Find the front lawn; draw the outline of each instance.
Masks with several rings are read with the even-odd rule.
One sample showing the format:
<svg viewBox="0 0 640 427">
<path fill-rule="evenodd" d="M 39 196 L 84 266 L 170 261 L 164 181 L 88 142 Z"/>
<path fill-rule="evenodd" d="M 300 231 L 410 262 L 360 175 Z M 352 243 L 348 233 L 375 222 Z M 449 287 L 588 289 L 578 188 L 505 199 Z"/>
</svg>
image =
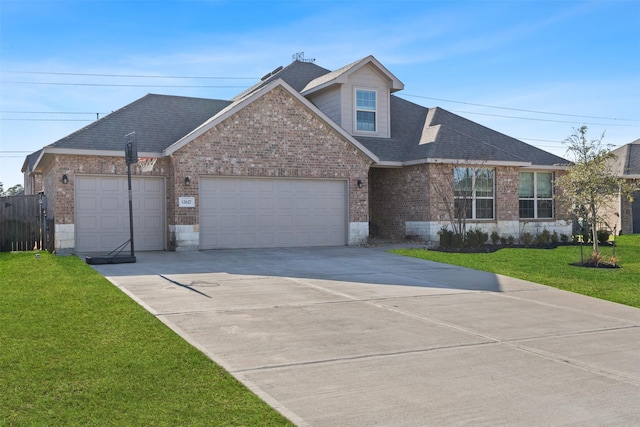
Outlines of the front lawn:
<svg viewBox="0 0 640 427">
<path fill-rule="evenodd" d="M 602 269 L 578 267 L 569 264 L 580 261 L 580 246 L 562 246 L 552 249 L 505 248 L 492 253 L 449 253 L 419 249 L 404 249 L 390 251 L 403 255 L 467 267 L 522 279 L 594 297 L 640 308 L 640 234 L 617 236 L 616 256 L 622 268 L 614 269 Z M 611 247 L 603 247 L 602 251 L 606 260 L 611 254 Z M 584 245 L 585 260 L 591 253 L 591 245 Z"/>
<path fill-rule="evenodd" d="M 0 425 L 70 426 L 75 425 L 109 426 L 116 425 L 159 426 L 220 426 L 291 425 L 287 420 L 252 393 L 225 371 L 185 341 L 78 258 L 53 256 L 47 253 L 24 253 L 0 253 Z"/>
</svg>

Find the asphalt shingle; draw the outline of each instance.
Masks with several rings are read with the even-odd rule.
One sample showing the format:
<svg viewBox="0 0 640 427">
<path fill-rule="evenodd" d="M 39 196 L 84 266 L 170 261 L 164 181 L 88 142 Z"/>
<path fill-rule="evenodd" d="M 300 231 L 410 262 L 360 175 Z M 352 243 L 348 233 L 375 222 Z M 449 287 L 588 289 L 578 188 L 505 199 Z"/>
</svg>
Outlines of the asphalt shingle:
<svg viewBox="0 0 640 427">
<path fill-rule="evenodd" d="M 57 148 L 87 149 L 94 150 L 123 150 L 123 137 L 130 132 L 136 132 L 138 151 L 159 152 L 190 132 L 202 123 L 231 103 L 229 101 L 162 95 L 149 94 L 126 106 L 55 142 L 49 146 Z"/>
<path fill-rule="evenodd" d="M 360 60 L 332 72 L 309 62 L 295 61 L 285 67 L 276 69 L 262 80 L 230 101 L 150 94 L 52 144 L 53 147 L 98 150 L 122 150 L 124 135 L 135 131 L 138 144 L 138 151 L 160 152 L 185 136 L 230 105 L 258 90 L 276 79 L 282 79 L 295 90 L 300 92 L 348 71 Z M 567 160 L 510 137 L 440 108 L 426 108 L 391 94 L 391 138 L 354 137 L 361 143 L 379 157 L 381 161 L 394 162 L 412 162 L 433 159 L 460 159 L 486 161 L 530 162 L 534 165 L 545 165 L 567 164 Z M 640 157 L 640 145 L 635 152 L 636 157 Z"/>
</svg>

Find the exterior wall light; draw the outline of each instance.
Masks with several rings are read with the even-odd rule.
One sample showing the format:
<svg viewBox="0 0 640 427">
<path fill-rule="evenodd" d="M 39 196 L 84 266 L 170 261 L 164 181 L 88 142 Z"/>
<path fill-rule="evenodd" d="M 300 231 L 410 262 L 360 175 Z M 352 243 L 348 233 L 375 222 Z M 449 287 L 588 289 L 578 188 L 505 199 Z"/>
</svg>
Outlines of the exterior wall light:
<svg viewBox="0 0 640 427">
<path fill-rule="evenodd" d="M 62 179 L 62 183 L 64 184 L 68 184 L 69 180 L 67 175 L 65 174 L 63 174 Z"/>
<path fill-rule="evenodd" d="M 363 182 L 361 180 L 357 180 L 357 186 L 358 188 L 362 188 L 363 186 Z"/>
<path fill-rule="evenodd" d="M 191 182 L 190 177 L 189 178 L 188 176 L 184 178 L 184 182 L 185 186 L 190 186 Z"/>
</svg>

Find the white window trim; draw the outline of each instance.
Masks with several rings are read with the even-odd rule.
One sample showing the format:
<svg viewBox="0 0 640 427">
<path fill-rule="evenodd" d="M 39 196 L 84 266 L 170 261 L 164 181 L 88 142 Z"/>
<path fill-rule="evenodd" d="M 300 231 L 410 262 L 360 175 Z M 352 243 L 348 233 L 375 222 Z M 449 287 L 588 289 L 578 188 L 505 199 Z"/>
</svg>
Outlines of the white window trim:
<svg viewBox="0 0 640 427">
<path fill-rule="evenodd" d="M 534 215 L 532 218 L 528 218 L 520 217 L 519 213 L 519 220 L 550 220 L 555 218 L 555 189 L 553 184 L 554 178 L 554 173 L 549 171 L 524 171 L 520 173 L 534 173 L 533 182 L 533 186 L 534 194 L 533 198 L 519 197 L 518 200 L 529 200 L 534 202 Z M 538 173 L 551 174 L 551 197 L 538 198 L 538 192 Z M 551 217 L 539 217 L 538 210 L 538 201 L 551 201 L 552 205 L 552 213 Z M 518 205 L 518 211 L 520 214 L 520 209 Z"/>
<path fill-rule="evenodd" d="M 454 167 L 454 174 L 456 168 L 472 169 L 472 187 L 470 200 L 471 202 L 472 216 L 467 220 L 488 221 L 492 221 L 496 220 L 496 203 L 495 199 L 496 193 L 496 168 L 476 167 L 462 167 Z M 477 176 L 476 171 L 479 169 L 487 169 L 493 171 L 493 196 L 489 197 L 485 196 L 477 196 L 476 189 L 476 185 Z M 477 209 L 476 200 L 492 200 L 492 218 L 477 218 Z M 464 199 L 464 196 L 454 196 L 454 199 Z"/>
<path fill-rule="evenodd" d="M 353 125 L 354 133 L 371 134 L 377 134 L 379 131 L 379 101 L 378 90 L 374 88 L 362 87 L 354 87 L 353 96 L 353 105 L 354 109 L 353 118 Z M 375 110 L 359 110 L 357 104 L 357 92 L 359 91 L 374 92 L 375 96 L 376 107 Z M 358 130 L 358 111 L 373 112 L 375 116 L 374 129 L 373 131 L 363 130 Z"/>
</svg>

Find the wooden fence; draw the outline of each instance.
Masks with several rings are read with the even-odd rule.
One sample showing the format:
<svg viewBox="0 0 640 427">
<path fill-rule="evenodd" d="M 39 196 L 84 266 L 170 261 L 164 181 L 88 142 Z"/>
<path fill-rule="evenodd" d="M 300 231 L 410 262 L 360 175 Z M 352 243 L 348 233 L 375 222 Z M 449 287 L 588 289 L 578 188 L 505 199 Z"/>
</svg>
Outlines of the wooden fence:
<svg viewBox="0 0 640 427">
<path fill-rule="evenodd" d="M 31 195 L 29 196 L 18 196 L 0 197 L 0 252 L 13 251 L 47 250 L 51 252 L 54 250 L 54 220 L 46 217 L 46 195 Z"/>
</svg>

